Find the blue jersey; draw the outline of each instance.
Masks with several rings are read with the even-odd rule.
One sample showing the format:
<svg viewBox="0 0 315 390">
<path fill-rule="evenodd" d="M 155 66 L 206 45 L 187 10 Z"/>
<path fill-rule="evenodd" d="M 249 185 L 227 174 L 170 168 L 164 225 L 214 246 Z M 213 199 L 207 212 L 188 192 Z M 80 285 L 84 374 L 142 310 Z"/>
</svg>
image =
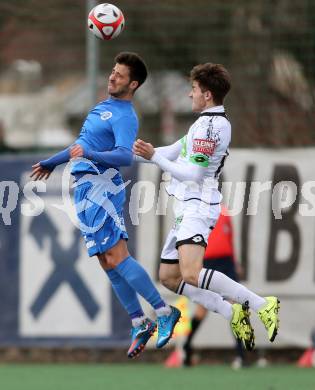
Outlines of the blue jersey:
<svg viewBox="0 0 315 390">
<path fill-rule="evenodd" d="M 123 147 L 132 150 L 132 146 L 136 138 L 139 125 L 137 115 L 131 102 L 127 100 L 122 100 L 110 98 L 97 104 L 89 113 L 83 125 L 79 136 L 75 143 L 79 144 L 92 150 L 99 152 L 110 151 L 117 147 Z M 74 161 L 72 168 L 72 174 L 91 173 L 95 172 L 91 164 Z M 101 174 L 107 169 L 98 163 L 93 163 Z"/>
<path fill-rule="evenodd" d="M 91 163 L 73 160 L 72 173 L 76 179 L 76 185 L 74 193 L 75 204 L 82 234 L 86 242 L 87 249 L 90 256 L 105 252 L 116 244 L 119 240 L 128 238 L 123 217 L 123 207 L 125 200 L 125 190 L 121 175 L 117 168 L 113 169 L 92 161 L 96 169 Z M 119 146 L 131 150 L 138 131 L 138 118 L 130 101 L 111 98 L 98 104 L 90 111 L 83 125 L 76 143 L 87 149 L 98 152 L 112 151 Z"/>
</svg>

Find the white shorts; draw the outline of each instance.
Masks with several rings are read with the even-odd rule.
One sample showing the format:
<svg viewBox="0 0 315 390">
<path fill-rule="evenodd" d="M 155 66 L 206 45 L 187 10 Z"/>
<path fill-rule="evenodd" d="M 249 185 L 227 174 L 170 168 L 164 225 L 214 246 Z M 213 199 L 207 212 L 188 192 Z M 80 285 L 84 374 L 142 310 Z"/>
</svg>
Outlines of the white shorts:
<svg viewBox="0 0 315 390">
<path fill-rule="evenodd" d="M 207 204 L 198 200 L 191 200 L 187 201 L 176 201 L 174 206 L 175 222 L 166 239 L 161 255 L 161 261 L 164 263 L 177 263 L 179 258 L 177 249 L 180 245 L 187 244 L 194 244 L 206 247 L 209 235 L 211 231 L 214 227 L 219 217 L 221 210 L 220 204 L 212 205 Z"/>
</svg>

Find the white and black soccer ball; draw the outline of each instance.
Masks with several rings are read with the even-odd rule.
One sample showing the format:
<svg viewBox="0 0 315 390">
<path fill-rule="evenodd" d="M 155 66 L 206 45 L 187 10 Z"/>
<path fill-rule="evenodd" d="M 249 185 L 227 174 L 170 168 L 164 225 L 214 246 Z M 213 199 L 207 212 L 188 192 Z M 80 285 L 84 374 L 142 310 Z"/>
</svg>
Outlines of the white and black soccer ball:
<svg viewBox="0 0 315 390">
<path fill-rule="evenodd" d="M 90 30 L 92 32 L 99 38 L 105 40 L 110 40 L 117 37 L 121 33 L 124 28 L 125 22 L 124 16 L 121 10 L 116 6 L 108 3 L 104 3 L 96 6 L 89 12 L 87 23 Z"/>
</svg>

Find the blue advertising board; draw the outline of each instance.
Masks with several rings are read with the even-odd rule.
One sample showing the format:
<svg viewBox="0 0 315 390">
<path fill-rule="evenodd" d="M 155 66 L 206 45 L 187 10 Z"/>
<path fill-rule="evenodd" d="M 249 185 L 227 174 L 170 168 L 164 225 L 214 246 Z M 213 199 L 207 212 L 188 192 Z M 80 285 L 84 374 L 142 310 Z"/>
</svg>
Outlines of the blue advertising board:
<svg viewBox="0 0 315 390">
<path fill-rule="evenodd" d="M 44 346 L 107 346 L 128 345 L 130 324 L 128 318 L 112 291 L 109 281 L 99 265 L 96 257 L 90 259 L 79 231 L 62 207 L 62 196 L 61 183 L 63 168 L 56 170 L 47 182 L 34 185 L 29 177 L 31 167 L 39 158 L 35 156 L 2 156 L 0 160 L 0 204 L 1 208 L 0 229 L 0 345 Z M 136 231 L 126 213 L 126 225 L 129 236 L 129 251 L 135 253 Z M 123 171 L 124 178 L 135 180 L 138 172 L 134 167 Z M 131 186 L 126 187 L 128 199 Z"/>
</svg>

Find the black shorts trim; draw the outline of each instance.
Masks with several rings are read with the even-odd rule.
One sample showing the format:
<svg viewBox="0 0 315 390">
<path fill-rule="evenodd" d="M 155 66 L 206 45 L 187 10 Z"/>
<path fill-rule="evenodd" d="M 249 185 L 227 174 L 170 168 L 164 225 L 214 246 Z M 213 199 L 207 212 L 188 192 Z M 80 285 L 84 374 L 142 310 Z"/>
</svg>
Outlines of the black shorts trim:
<svg viewBox="0 0 315 390">
<path fill-rule="evenodd" d="M 179 260 L 177 259 L 161 259 L 161 263 L 166 264 L 179 264 Z"/>
<path fill-rule="evenodd" d="M 207 244 L 204 239 L 204 238 L 201 234 L 197 234 L 185 240 L 183 240 L 177 241 L 175 246 L 177 250 L 179 246 L 187 244 L 191 244 L 203 246 L 205 249 L 207 245 Z"/>
</svg>

